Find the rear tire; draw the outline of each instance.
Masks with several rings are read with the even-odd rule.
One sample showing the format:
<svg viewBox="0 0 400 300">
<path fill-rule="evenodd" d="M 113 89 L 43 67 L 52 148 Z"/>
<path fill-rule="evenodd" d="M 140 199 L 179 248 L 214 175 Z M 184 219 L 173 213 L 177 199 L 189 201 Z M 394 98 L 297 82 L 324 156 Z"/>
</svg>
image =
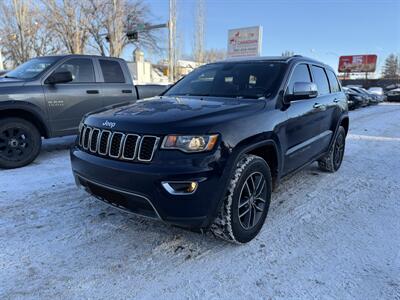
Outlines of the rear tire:
<svg viewBox="0 0 400 300">
<path fill-rule="evenodd" d="M 345 147 L 345 143 L 346 133 L 344 127 L 340 126 L 338 132 L 332 145 L 327 155 L 322 158 L 318 161 L 318 165 L 321 170 L 329 172 L 336 172 L 340 167 L 342 163 L 344 155 Z"/>
<path fill-rule="evenodd" d="M 40 151 L 41 147 L 41 136 L 35 125 L 23 119 L 17 118 L 7 118 L 0 120 L 0 168 L 4 168 L 8 169 L 21 167 L 29 164 L 36 158 Z"/>
<path fill-rule="evenodd" d="M 237 164 L 232 176 L 220 211 L 210 229 L 217 236 L 230 242 L 241 244 L 251 241 L 260 231 L 265 221 L 268 211 L 270 203 L 272 186 L 272 181 L 270 169 L 268 165 L 262 158 L 252 155 L 244 155 Z"/>
</svg>

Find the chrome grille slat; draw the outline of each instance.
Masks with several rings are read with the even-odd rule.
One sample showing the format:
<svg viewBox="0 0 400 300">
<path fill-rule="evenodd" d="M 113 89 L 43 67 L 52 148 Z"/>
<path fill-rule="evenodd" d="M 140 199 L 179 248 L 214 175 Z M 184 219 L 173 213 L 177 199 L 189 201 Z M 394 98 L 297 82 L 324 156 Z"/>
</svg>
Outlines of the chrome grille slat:
<svg viewBox="0 0 400 300">
<path fill-rule="evenodd" d="M 118 158 L 120 157 L 123 143 L 124 142 L 125 134 L 124 134 L 120 132 L 114 132 L 111 137 L 110 142 L 109 152 L 109 156 L 114 158 Z M 116 145 L 117 149 L 118 149 L 117 154 L 113 154 L 114 139 L 117 139 L 117 141 L 118 145 Z M 118 136 L 120 136 L 120 140 L 118 144 L 118 142 Z"/>
<path fill-rule="evenodd" d="M 160 137 L 149 135 L 142 135 L 142 136 L 133 133 L 113 132 L 109 130 L 84 125 L 79 134 L 79 146 L 84 150 L 90 153 L 96 154 L 114 159 L 136 162 L 151 162 L 154 156 L 155 152 L 159 145 Z"/>
<path fill-rule="evenodd" d="M 98 148 L 99 134 L 100 136 L 101 131 L 99 129 L 95 128 L 93 128 L 93 129 L 90 136 L 90 140 L 89 149 L 92 153 L 96 153 Z"/>
<path fill-rule="evenodd" d="M 91 127 L 86 127 L 85 132 L 84 130 L 83 144 L 83 148 L 86 150 L 88 150 L 90 139 L 90 137 L 92 129 Z"/>
<path fill-rule="evenodd" d="M 109 150 L 110 140 L 110 139 L 112 135 L 111 131 L 106 130 L 102 130 L 101 134 L 100 135 L 98 147 L 98 153 L 101 155 L 107 155 Z M 106 139 L 106 145 L 104 151 L 101 151 L 102 149 L 103 136 L 107 136 Z"/>
<path fill-rule="evenodd" d="M 140 142 L 139 149 L 138 160 L 144 162 L 149 162 L 153 159 L 154 153 L 158 145 L 160 138 L 156 136 L 148 135 L 143 135 Z M 146 158 L 148 157 L 143 154 L 144 151 L 143 144 L 143 142 L 149 139 L 153 139 L 154 141 L 151 152 L 150 157 Z"/>
<path fill-rule="evenodd" d="M 140 136 L 136 134 L 127 134 L 125 138 L 122 150 L 122 154 L 121 158 L 125 160 L 134 160 L 136 157 L 137 152 L 140 140 Z M 136 138 L 134 146 L 133 154 L 128 156 L 126 152 L 127 143 L 132 139 L 133 139 Z"/>
</svg>

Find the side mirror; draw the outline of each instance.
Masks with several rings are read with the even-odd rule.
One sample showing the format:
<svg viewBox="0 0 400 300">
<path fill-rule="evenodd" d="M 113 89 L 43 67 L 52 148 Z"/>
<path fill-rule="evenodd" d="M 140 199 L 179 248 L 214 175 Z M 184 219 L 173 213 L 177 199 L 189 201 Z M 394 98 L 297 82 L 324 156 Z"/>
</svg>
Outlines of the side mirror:
<svg viewBox="0 0 400 300">
<path fill-rule="evenodd" d="M 297 100 L 308 99 L 317 97 L 318 93 L 318 90 L 316 84 L 311 82 L 295 82 L 294 85 L 293 89 L 293 93 L 286 96 L 286 98 L 289 102 L 292 101 Z"/>
<path fill-rule="evenodd" d="M 69 71 L 63 71 L 61 72 L 56 72 L 51 75 L 46 79 L 45 83 L 48 84 L 54 84 L 71 82 L 73 80 L 72 73 Z"/>
</svg>

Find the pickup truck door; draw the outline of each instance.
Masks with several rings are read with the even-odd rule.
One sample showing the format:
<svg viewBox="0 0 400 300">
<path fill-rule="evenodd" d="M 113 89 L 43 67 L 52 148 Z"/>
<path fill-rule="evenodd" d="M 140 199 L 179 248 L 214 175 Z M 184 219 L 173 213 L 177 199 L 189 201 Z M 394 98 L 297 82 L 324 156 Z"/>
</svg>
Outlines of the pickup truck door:
<svg viewBox="0 0 400 300">
<path fill-rule="evenodd" d="M 43 87 L 53 133 L 57 136 L 76 134 L 79 123 L 84 114 L 91 111 L 99 108 L 104 105 L 100 95 L 100 87 L 101 83 L 96 82 L 93 60 L 92 58 L 71 58 L 62 63 L 54 72 L 70 71 L 72 73 L 73 81 L 67 83 L 53 84 L 46 84 L 44 79 Z"/>
<path fill-rule="evenodd" d="M 286 143 L 284 173 L 286 174 L 298 168 L 316 158 L 323 150 L 330 140 L 331 136 L 331 132 L 325 130 L 321 124 L 325 122 L 326 114 L 326 88 L 329 95 L 329 85 L 322 87 L 316 82 L 318 88 L 319 96 L 315 98 L 292 101 L 287 110 L 288 119 L 286 125 Z M 295 82 L 311 82 L 309 66 L 305 64 L 300 64 L 295 67 L 292 74 L 286 91 L 290 92 Z"/>
<path fill-rule="evenodd" d="M 128 69 L 126 64 L 119 60 L 107 59 L 96 59 L 97 65 L 100 75 L 100 79 L 103 83 L 101 89 L 102 94 L 105 106 L 131 101 L 137 99 L 136 91 L 134 86 Z"/>
</svg>

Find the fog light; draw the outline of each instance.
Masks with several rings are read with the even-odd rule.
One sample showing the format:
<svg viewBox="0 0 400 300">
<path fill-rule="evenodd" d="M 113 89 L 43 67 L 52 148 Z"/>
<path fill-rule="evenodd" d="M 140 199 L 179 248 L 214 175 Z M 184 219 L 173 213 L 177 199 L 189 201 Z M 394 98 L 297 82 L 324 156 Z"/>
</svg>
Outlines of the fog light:
<svg viewBox="0 0 400 300">
<path fill-rule="evenodd" d="M 177 181 L 173 182 L 162 182 L 162 185 L 167 192 L 174 195 L 183 195 L 192 194 L 197 190 L 198 184 L 197 182 L 193 181 L 184 181 L 186 182 L 178 181 L 180 182 Z"/>
</svg>

